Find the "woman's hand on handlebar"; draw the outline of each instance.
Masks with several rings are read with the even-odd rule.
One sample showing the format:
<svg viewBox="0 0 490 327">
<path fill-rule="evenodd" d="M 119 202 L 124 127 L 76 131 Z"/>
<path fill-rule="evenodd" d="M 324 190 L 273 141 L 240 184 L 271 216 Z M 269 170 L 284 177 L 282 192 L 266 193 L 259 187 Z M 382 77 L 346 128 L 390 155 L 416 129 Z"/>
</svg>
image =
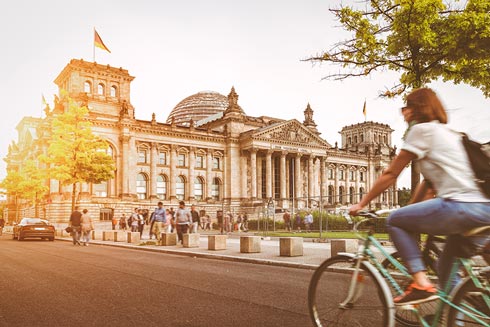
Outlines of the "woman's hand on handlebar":
<svg viewBox="0 0 490 327">
<path fill-rule="evenodd" d="M 352 205 L 349 209 L 349 215 L 353 216 L 357 215 L 358 212 L 364 208 L 358 204 L 356 204 Z"/>
</svg>

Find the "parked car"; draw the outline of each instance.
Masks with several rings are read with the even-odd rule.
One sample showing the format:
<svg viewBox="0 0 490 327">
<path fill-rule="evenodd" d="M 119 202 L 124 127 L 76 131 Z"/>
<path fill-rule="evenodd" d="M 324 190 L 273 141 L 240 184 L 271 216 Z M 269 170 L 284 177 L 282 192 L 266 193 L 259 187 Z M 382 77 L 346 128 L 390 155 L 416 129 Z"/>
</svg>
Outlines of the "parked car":
<svg viewBox="0 0 490 327">
<path fill-rule="evenodd" d="M 20 223 L 14 226 L 13 231 L 13 238 L 21 241 L 27 238 L 36 238 L 47 239 L 54 242 L 55 234 L 55 227 L 48 222 L 47 220 L 38 218 L 23 218 Z"/>
</svg>

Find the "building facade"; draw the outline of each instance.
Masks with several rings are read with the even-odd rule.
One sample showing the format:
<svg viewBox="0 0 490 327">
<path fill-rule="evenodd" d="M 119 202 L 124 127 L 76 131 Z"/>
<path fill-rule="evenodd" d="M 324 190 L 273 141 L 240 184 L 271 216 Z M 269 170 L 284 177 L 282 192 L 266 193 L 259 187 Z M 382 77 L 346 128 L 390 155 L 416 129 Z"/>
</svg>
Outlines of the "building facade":
<svg viewBox="0 0 490 327">
<path fill-rule="evenodd" d="M 100 214 L 101 219 L 129 212 L 135 207 L 150 208 L 160 201 L 169 206 L 176 206 L 179 200 L 184 200 L 212 214 L 219 210 L 241 210 L 255 212 L 272 200 L 276 208 L 293 210 L 319 207 L 331 209 L 356 203 L 388 165 L 397 150 L 391 146 L 391 128 L 387 125 L 374 122 L 365 122 L 344 127 L 341 131 L 341 145 L 332 145 L 321 137 L 313 117 L 313 111 L 309 104 L 304 111 L 304 121 L 280 119 L 266 116 L 254 117 L 247 115 L 238 103 L 238 95 L 233 87 L 227 97 L 215 92 L 200 92 L 184 99 L 171 111 L 166 122 L 157 122 L 153 113 L 151 121 L 136 118 L 136 110 L 131 103 L 130 88 L 133 77 L 124 69 L 73 59 L 54 80 L 60 90 L 65 90 L 71 98 L 88 108 L 93 132 L 108 142 L 116 167 L 114 179 L 98 184 L 82 186 L 78 195 L 78 203 Z M 19 169 L 24 161 L 47 151 L 48 144 L 43 140 L 47 125 L 52 117 L 64 111 L 67 105 L 56 96 L 54 109 L 46 108 L 46 118 L 25 117 L 18 125 L 18 141 L 11 144 L 6 159 L 8 169 Z M 57 221 L 64 221 L 69 217 L 70 203 L 69 188 L 62 186 L 55 180 L 49 180 L 49 195 L 42 202 L 41 216 Z M 372 203 L 373 207 L 388 207 L 397 205 L 396 184 Z M 32 210 L 32 204 L 25 203 L 22 215 Z"/>
</svg>

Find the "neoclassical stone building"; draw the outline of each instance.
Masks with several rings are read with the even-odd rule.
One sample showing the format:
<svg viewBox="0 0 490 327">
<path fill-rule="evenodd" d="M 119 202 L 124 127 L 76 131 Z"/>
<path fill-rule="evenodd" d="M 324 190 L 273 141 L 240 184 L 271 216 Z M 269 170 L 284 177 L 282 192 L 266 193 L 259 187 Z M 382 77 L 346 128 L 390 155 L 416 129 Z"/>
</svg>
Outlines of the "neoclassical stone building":
<svg viewBox="0 0 490 327">
<path fill-rule="evenodd" d="M 233 86 L 227 97 L 215 92 L 199 92 L 184 99 L 171 111 L 166 122 L 157 122 L 154 113 L 150 121 L 136 118 L 137 111 L 131 103 L 130 88 L 133 78 L 126 69 L 72 59 L 54 81 L 61 90 L 66 90 L 69 96 L 89 109 L 94 132 L 109 142 L 116 169 L 114 179 L 95 185 L 83 185 L 78 197 L 80 204 L 100 213 L 102 220 L 129 211 L 136 206 L 148 208 L 162 200 L 167 206 L 175 206 L 182 199 L 212 213 L 218 210 L 245 210 L 256 213 L 272 198 L 276 208 L 293 210 L 320 206 L 331 209 L 357 202 L 383 170 L 387 167 L 396 150 L 392 147 L 391 136 L 393 131 L 388 125 L 374 122 L 365 122 L 343 127 L 341 131 L 341 145 L 332 145 L 321 137 L 313 117 L 313 111 L 308 103 L 304 112 L 304 121 L 280 119 L 266 116 L 251 117 L 240 107 L 237 94 Z M 54 110 L 47 110 L 44 118 L 25 117 L 18 125 L 18 141 L 11 144 L 6 159 L 8 169 L 19 169 L 26 158 L 34 158 L 48 149 L 38 128 L 68 107 L 56 97 Z M 70 200 L 69 189 L 63 187 L 55 180 L 49 180 L 50 195 L 42 203 L 42 215 L 61 222 L 68 217 Z M 375 201 L 372 206 L 392 206 L 397 204 L 396 185 Z"/>
</svg>

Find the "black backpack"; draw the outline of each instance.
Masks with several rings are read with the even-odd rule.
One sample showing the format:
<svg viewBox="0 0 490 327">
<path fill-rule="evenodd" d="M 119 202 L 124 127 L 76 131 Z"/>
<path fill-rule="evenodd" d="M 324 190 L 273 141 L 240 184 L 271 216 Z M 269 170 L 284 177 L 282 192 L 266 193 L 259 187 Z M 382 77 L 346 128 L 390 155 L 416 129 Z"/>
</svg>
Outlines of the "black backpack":
<svg viewBox="0 0 490 327">
<path fill-rule="evenodd" d="M 462 133 L 462 139 L 463 145 L 466 151 L 478 185 L 484 194 L 490 199 L 490 155 L 482 148 L 489 145 L 489 143 L 483 144 L 477 142 L 469 139 L 466 134 Z"/>
</svg>

